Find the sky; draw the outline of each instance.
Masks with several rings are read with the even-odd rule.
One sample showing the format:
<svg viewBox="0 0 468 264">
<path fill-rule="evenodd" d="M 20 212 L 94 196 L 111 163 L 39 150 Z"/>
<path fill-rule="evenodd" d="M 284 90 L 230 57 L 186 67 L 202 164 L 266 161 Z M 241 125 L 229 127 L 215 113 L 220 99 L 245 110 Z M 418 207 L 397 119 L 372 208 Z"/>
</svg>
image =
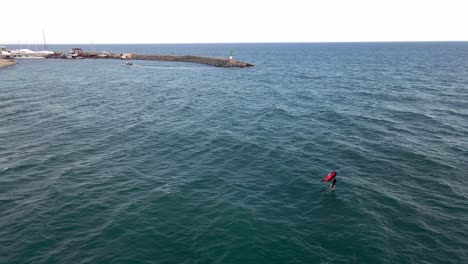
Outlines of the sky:
<svg viewBox="0 0 468 264">
<path fill-rule="evenodd" d="M 110 1 L 88 0 L 22 0 L 1 4 L 0 44 L 43 44 L 42 30 L 44 30 L 47 43 L 64 44 L 153 43 L 216 43 L 271 42 L 350 42 L 373 41 L 468 41 L 468 0 L 298 0 L 235 0 L 231 1 L 219 0 L 118 0 Z"/>
</svg>

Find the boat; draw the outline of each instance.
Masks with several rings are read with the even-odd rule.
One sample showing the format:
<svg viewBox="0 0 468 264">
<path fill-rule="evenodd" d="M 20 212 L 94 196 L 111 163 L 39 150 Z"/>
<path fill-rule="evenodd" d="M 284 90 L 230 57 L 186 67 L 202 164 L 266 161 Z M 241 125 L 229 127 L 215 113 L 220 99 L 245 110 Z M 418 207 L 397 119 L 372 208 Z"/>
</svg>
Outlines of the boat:
<svg viewBox="0 0 468 264">
<path fill-rule="evenodd" d="M 47 49 L 47 45 L 45 41 L 45 35 L 43 30 L 44 45 L 44 49 L 46 50 L 38 51 L 37 48 L 37 43 L 36 46 L 36 51 L 35 51 L 28 49 L 22 49 L 20 44 L 18 49 L 9 51 L 10 55 L 8 55 L 12 58 L 19 59 L 44 59 L 44 58 L 53 56 L 55 53 L 52 51 L 48 51 Z"/>
<path fill-rule="evenodd" d="M 9 58 L 11 57 L 11 53 L 7 51 L 6 47 L 2 46 L 0 46 L 0 58 Z"/>
<path fill-rule="evenodd" d="M 97 56 L 101 58 L 105 58 L 111 55 L 110 54 L 110 53 L 106 51 L 103 51 L 97 54 Z"/>
<path fill-rule="evenodd" d="M 35 52 L 29 49 L 15 49 L 17 50 L 12 50 L 10 51 L 10 55 L 12 58 L 19 59 L 41 59 L 46 57 L 44 56 L 40 56 Z"/>
<path fill-rule="evenodd" d="M 66 54 L 66 58 L 69 59 L 73 59 L 82 58 L 82 56 L 83 52 L 81 48 L 73 48 Z"/>
</svg>

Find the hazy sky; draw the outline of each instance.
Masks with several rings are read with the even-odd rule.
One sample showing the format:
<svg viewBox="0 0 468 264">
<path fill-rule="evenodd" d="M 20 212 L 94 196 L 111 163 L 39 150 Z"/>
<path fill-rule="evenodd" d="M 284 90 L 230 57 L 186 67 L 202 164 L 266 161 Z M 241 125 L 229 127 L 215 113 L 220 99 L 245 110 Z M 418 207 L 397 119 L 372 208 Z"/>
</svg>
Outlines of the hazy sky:
<svg viewBox="0 0 468 264">
<path fill-rule="evenodd" d="M 5 1 L 1 6 L 0 43 L 21 44 L 42 43 L 42 30 L 45 29 L 47 43 L 199 43 L 250 42 L 323 42 L 356 41 L 461 41 L 468 41 L 468 0 L 303 0 L 280 0 L 276 1 L 244 0 L 225 1 L 221 0 L 169 0 L 165 1 L 153 0 L 119 0 L 109 1 L 87 0 L 23 0 L 19 1 Z"/>
</svg>

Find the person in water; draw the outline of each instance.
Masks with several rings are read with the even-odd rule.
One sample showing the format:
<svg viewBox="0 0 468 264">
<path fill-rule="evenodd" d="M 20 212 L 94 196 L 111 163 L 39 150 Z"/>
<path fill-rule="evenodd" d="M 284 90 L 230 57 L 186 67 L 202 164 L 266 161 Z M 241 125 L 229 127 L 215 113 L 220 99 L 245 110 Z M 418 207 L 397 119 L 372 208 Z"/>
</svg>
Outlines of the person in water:
<svg viewBox="0 0 468 264">
<path fill-rule="evenodd" d="M 325 178 L 321 180 L 321 182 L 326 181 L 331 181 L 330 188 L 331 191 L 335 190 L 336 180 L 337 173 L 334 171 L 332 171 L 332 172 L 328 174 Z"/>
<path fill-rule="evenodd" d="M 335 190 L 336 180 L 337 182 L 336 178 L 333 178 L 333 180 L 330 186 L 330 190 L 332 191 Z"/>
</svg>

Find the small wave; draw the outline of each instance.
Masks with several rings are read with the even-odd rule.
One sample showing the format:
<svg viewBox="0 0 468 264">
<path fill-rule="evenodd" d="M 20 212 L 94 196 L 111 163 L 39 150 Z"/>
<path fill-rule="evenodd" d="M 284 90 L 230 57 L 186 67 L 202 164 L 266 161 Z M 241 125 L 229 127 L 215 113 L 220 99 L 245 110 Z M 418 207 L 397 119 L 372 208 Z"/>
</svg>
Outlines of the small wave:
<svg viewBox="0 0 468 264">
<path fill-rule="evenodd" d="M 303 74 L 298 74 L 300 75 L 296 75 L 297 78 L 311 80 L 320 80 L 326 78 L 325 76 L 311 76 Z"/>
<path fill-rule="evenodd" d="M 288 112 L 287 109 L 287 107 L 283 105 L 276 105 L 275 110 L 284 111 L 284 112 Z"/>
<path fill-rule="evenodd" d="M 169 195 L 176 191 L 176 187 L 172 186 L 172 184 L 168 183 L 165 184 L 155 188 L 150 192 L 155 193 L 162 193 L 164 195 Z"/>
<path fill-rule="evenodd" d="M 261 113 L 254 123 L 255 123 L 266 118 L 271 118 L 277 116 L 277 117 L 282 115 L 288 117 L 295 118 L 298 116 L 294 114 L 293 114 L 290 108 L 284 105 L 278 104 L 280 105 L 275 105 L 270 108 L 265 108 Z"/>
</svg>

